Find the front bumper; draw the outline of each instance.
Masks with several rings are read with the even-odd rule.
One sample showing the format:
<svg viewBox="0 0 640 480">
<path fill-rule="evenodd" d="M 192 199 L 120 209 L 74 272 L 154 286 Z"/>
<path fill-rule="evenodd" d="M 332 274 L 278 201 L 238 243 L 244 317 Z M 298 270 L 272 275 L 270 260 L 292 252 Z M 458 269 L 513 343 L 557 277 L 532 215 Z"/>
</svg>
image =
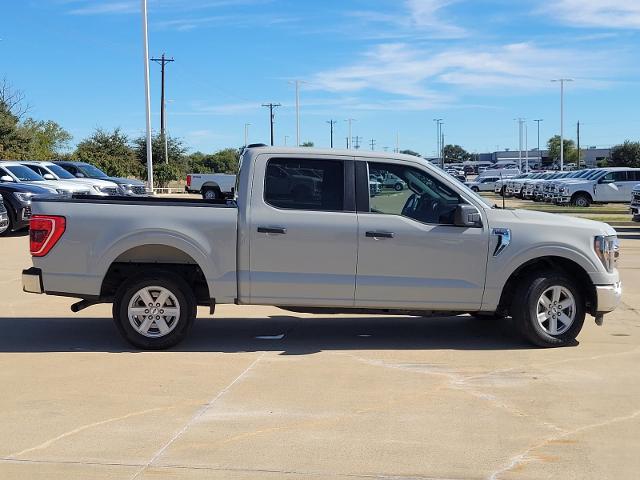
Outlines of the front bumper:
<svg viewBox="0 0 640 480">
<path fill-rule="evenodd" d="M 597 313 L 600 314 L 608 313 L 616 309 L 621 300 L 622 294 L 622 283 L 619 281 L 612 285 L 596 285 Z"/>
<path fill-rule="evenodd" d="M 41 294 L 44 293 L 44 289 L 42 281 L 42 271 L 38 268 L 32 267 L 22 271 L 22 278 L 23 290 L 24 292 Z"/>
</svg>

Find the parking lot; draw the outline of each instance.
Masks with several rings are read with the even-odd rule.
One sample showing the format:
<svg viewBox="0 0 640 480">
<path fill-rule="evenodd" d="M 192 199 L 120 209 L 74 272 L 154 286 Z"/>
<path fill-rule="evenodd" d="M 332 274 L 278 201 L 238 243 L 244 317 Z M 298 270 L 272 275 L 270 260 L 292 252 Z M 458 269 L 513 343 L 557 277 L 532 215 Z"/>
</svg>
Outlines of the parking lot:
<svg viewBox="0 0 640 480">
<path fill-rule="evenodd" d="M 22 294 L 19 271 L 30 264 L 26 235 L 3 238 L 0 271 L 0 385 L 0 479 L 128 479 L 179 478 L 208 479 L 389 478 L 432 479 L 637 478 L 640 462 L 640 289 L 640 240 L 622 241 L 621 275 L 626 288 L 621 309 L 606 317 L 604 327 L 597 327 L 589 316 L 576 347 L 548 350 L 532 348 L 513 335 L 508 321 L 476 320 L 470 317 L 440 318 L 294 315 L 276 308 L 221 306 L 213 319 L 202 309 L 190 338 L 175 351 L 136 352 L 122 341 L 111 321 L 109 306 L 96 306 L 75 315 L 68 310 L 73 299 Z"/>
</svg>

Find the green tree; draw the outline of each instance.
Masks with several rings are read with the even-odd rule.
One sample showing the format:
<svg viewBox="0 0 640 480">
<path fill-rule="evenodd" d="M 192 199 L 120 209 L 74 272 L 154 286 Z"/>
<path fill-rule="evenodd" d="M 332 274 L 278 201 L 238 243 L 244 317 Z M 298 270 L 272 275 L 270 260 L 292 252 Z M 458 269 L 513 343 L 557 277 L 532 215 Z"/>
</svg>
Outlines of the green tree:
<svg viewBox="0 0 640 480">
<path fill-rule="evenodd" d="M 472 155 L 459 145 L 445 145 L 444 149 L 444 159 L 445 163 L 459 163 L 470 160 L 472 159 Z"/>
<path fill-rule="evenodd" d="M 70 134 L 54 121 L 39 121 L 29 118 L 19 127 L 30 140 L 29 151 L 29 159 L 34 160 L 50 160 L 58 158 L 61 153 L 67 146 L 72 137 Z"/>
<path fill-rule="evenodd" d="M 239 157 L 239 151 L 232 148 L 228 148 L 212 154 L 205 154 L 201 152 L 196 152 L 188 156 L 189 162 L 189 173 L 221 173 L 236 174 L 238 169 Z"/>
<path fill-rule="evenodd" d="M 627 167 L 640 168 L 640 142 L 635 142 L 627 140 L 623 144 L 614 146 L 611 151 L 610 158 L 612 166 L 623 167 Z"/>
<path fill-rule="evenodd" d="M 310 141 L 306 141 L 300 146 L 305 147 L 314 147 L 314 142 Z"/>
<path fill-rule="evenodd" d="M 563 143 L 564 145 L 564 155 L 563 159 L 564 163 L 577 163 L 578 154 L 574 141 L 569 139 L 564 139 Z M 560 159 L 560 135 L 555 135 L 548 140 L 547 145 L 549 152 L 549 160 L 555 163 L 559 163 Z"/>
<path fill-rule="evenodd" d="M 398 153 L 409 155 L 410 155 L 418 157 L 422 157 L 421 156 L 419 153 L 409 149 L 404 149 L 406 150 L 402 150 Z"/>
<path fill-rule="evenodd" d="M 85 161 L 93 164 L 104 171 L 109 175 L 119 177 L 140 177 L 142 169 L 130 144 L 129 138 L 118 128 L 112 131 L 108 131 L 98 128 L 92 135 L 78 144 L 72 156 L 74 160 Z"/>
<path fill-rule="evenodd" d="M 15 160 L 27 159 L 29 154 L 30 142 L 27 132 L 23 129 L 19 128 L 19 120 L 17 116 L 12 113 L 8 105 L 0 100 L 0 159 Z"/>
</svg>

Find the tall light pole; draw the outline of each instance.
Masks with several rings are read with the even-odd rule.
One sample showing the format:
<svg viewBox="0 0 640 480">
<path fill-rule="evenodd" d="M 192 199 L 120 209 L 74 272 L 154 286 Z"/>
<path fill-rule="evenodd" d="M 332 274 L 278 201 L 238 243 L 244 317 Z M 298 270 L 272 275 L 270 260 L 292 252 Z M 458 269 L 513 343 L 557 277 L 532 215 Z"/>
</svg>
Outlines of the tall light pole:
<svg viewBox="0 0 640 480">
<path fill-rule="evenodd" d="M 251 126 L 251 123 L 245 123 L 244 126 L 244 146 L 246 147 L 248 144 L 249 130 L 249 126 Z"/>
<path fill-rule="evenodd" d="M 523 138 L 523 124 L 525 123 L 525 119 L 521 118 L 516 118 L 518 119 L 513 119 L 518 122 L 518 139 L 519 137 L 518 146 L 519 155 L 518 158 L 518 167 L 522 172 L 522 160 Z"/>
<path fill-rule="evenodd" d="M 295 98 L 296 120 L 296 146 L 300 146 L 300 111 L 299 94 L 300 84 L 307 83 L 301 80 L 295 80 L 288 82 L 295 85 Z"/>
<path fill-rule="evenodd" d="M 540 122 L 544 121 L 542 119 L 536 119 L 533 121 L 537 123 L 537 147 L 538 155 L 540 163 L 540 168 L 542 165 L 542 155 L 540 149 Z"/>
<path fill-rule="evenodd" d="M 154 185 L 153 180 L 152 138 L 151 137 L 151 119 L 150 96 L 149 69 L 149 60 L 147 17 L 147 0 L 141 0 L 142 16 L 143 38 L 144 70 L 145 91 L 146 111 L 146 126 L 147 170 L 147 178 L 149 192 L 153 193 L 153 189 Z"/>
<path fill-rule="evenodd" d="M 344 121 L 348 123 L 348 130 L 347 145 L 347 149 L 350 149 L 352 145 L 351 146 L 352 140 L 352 122 L 357 121 L 353 118 L 349 118 Z"/>
<path fill-rule="evenodd" d="M 564 163 L 564 137 L 563 132 L 564 100 L 564 82 L 573 82 L 573 79 L 567 78 L 562 78 L 558 79 L 550 80 L 553 82 L 560 82 L 560 145 L 560 171 L 563 171 Z"/>
<path fill-rule="evenodd" d="M 437 132 L 436 131 L 437 139 L 437 143 L 436 147 L 437 151 L 438 162 L 442 168 L 444 164 L 442 156 L 441 137 L 441 134 L 442 118 L 437 118 L 439 119 L 433 119 L 434 122 L 436 122 Z"/>
<path fill-rule="evenodd" d="M 529 159 L 528 138 L 528 126 L 526 122 L 526 120 L 524 124 L 525 145 L 525 159 L 526 171 L 529 172 Z"/>
</svg>

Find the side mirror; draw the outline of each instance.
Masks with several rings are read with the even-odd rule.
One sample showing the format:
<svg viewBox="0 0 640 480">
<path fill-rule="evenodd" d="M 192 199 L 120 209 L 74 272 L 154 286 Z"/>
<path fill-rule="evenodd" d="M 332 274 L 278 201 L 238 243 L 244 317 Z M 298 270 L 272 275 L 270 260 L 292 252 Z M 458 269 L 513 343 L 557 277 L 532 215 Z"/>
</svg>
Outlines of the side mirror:
<svg viewBox="0 0 640 480">
<path fill-rule="evenodd" d="M 56 179 L 53 175 L 49 173 L 45 173 L 43 176 L 44 179 L 47 180 L 56 180 Z"/>
<path fill-rule="evenodd" d="M 85 178 L 85 175 L 79 172 L 75 174 L 75 177 L 78 178 Z"/>
<path fill-rule="evenodd" d="M 0 176 L 0 181 L 3 182 L 14 182 L 14 180 L 11 176 L 7 175 L 2 175 L 4 176 Z"/>
<path fill-rule="evenodd" d="M 482 227 L 481 215 L 480 214 L 476 207 L 466 204 L 459 204 L 456 208 L 454 215 L 454 226 L 473 228 Z"/>
</svg>

